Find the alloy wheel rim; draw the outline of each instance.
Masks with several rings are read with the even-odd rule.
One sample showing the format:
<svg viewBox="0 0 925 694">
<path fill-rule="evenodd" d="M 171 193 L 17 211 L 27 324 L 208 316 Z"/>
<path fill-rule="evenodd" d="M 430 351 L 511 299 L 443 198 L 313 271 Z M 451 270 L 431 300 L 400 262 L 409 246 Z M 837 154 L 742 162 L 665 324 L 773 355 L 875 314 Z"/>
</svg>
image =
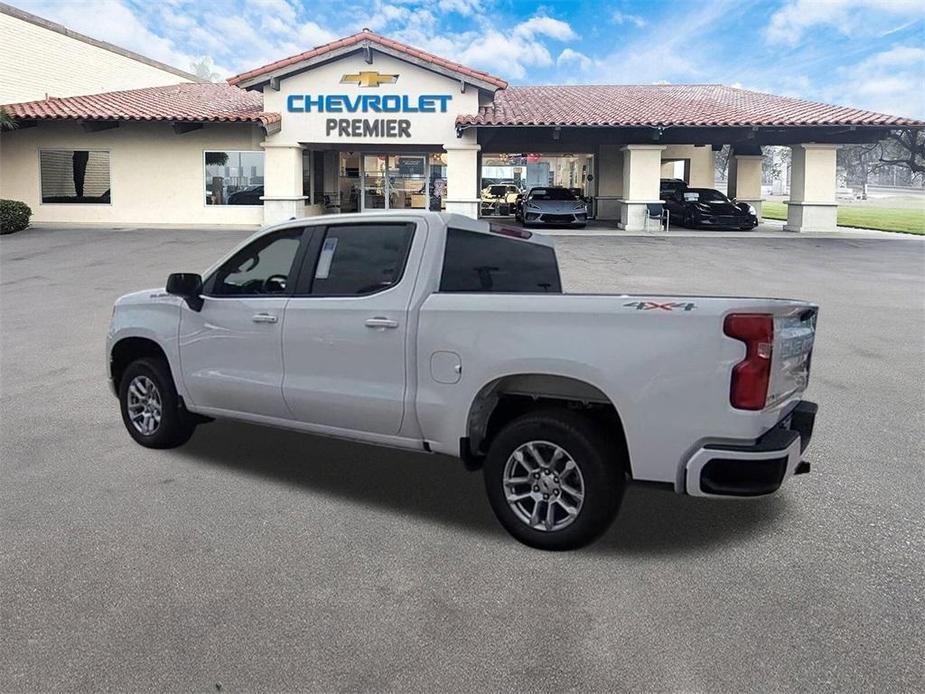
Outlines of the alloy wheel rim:
<svg viewBox="0 0 925 694">
<path fill-rule="evenodd" d="M 555 532 L 563 529 L 575 521 L 581 511 L 585 494 L 585 484 L 580 468 L 570 454 L 559 445 L 546 441 L 530 441 L 516 448 L 508 459 L 503 472 L 502 485 L 505 498 L 517 518 L 533 529 L 545 532 Z"/>
<path fill-rule="evenodd" d="M 145 436 L 151 436 L 157 431 L 161 423 L 162 405 L 160 394 L 154 382 L 146 376 L 140 375 L 132 379 L 128 387 L 127 400 L 127 409 L 130 420 L 135 430 Z"/>
</svg>

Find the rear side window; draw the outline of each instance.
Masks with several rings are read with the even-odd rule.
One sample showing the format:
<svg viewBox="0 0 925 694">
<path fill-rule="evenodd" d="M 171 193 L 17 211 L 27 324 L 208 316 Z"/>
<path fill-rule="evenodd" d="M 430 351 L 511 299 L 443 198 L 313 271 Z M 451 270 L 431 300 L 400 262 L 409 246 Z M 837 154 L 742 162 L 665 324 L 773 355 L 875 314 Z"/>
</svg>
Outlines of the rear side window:
<svg viewBox="0 0 925 694">
<path fill-rule="evenodd" d="M 375 224 L 333 225 L 329 227 L 323 240 L 313 276 L 311 296 L 348 296 L 372 294 L 386 289 L 398 283 L 401 279 L 413 235 L 413 225 L 405 223 L 397 224 Z"/>
<path fill-rule="evenodd" d="M 455 229 L 448 229 L 440 289 L 441 292 L 562 293 L 558 268 L 554 250 L 550 247 L 492 235 Z"/>
</svg>

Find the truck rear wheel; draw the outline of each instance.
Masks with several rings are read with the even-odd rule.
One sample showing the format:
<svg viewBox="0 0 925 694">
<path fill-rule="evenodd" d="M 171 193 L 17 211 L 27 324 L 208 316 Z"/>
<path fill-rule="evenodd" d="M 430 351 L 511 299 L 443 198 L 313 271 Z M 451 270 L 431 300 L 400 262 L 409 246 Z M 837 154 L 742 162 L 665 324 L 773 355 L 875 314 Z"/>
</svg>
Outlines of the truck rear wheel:
<svg viewBox="0 0 925 694">
<path fill-rule="evenodd" d="M 182 407 L 169 369 L 163 360 L 145 357 L 132 362 L 124 370 L 119 389 L 120 408 L 124 424 L 128 432 L 136 442 L 145 447 L 160 449 L 177 447 L 187 442 L 195 429 L 196 424 L 192 416 Z"/>
<path fill-rule="evenodd" d="M 599 537 L 610 526 L 622 499 L 625 483 L 617 446 L 610 442 L 591 419 L 566 409 L 550 409 L 526 414 L 512 421 L 501 430 L 492 442 L 483 470 L 487 493 L 494 512 L 501 523 L 516 539 L 532 547 L 548 550 L 568 550 L 584 546 Z"/>
</svg>

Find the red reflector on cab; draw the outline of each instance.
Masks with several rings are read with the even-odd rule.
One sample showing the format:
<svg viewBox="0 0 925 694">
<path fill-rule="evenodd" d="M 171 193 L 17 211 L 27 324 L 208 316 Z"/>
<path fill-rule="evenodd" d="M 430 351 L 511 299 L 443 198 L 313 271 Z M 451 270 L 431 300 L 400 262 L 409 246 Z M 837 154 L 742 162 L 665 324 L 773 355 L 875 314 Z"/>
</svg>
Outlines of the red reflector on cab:
<svg viewBox="0 0 925 694">
<path fill-rule="evenodd" d="M 746 354 L 744 359 L 733 367 L 730 391 L 730 403 L 734 408 L 748 410 L 761 410 L 766 406 L 771 372 L 774 330 L 773 316 L 769 314 L 730 314 L 724 320 L 724 334 L 732 338 L 742 341 L 746 347 Z"/>
</svg>

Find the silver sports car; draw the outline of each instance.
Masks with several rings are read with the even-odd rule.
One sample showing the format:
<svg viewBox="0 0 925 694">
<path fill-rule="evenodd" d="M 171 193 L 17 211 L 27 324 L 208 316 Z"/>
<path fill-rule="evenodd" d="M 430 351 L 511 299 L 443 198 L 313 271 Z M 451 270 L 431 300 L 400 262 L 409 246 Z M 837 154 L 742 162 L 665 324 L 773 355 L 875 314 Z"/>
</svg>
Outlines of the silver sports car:
<svg viewBox="0 0 925 694">
<path fill-rule="evenodd" d="M 526 194 L 518 207 L 516 217 L 520 221 L 526 226 L 537 224 L 542 224 L 559 226 L 584 227 L 587 221 L 587 205 L 569 189 L 562 187 L 534 187 Z"/>
</svg>

